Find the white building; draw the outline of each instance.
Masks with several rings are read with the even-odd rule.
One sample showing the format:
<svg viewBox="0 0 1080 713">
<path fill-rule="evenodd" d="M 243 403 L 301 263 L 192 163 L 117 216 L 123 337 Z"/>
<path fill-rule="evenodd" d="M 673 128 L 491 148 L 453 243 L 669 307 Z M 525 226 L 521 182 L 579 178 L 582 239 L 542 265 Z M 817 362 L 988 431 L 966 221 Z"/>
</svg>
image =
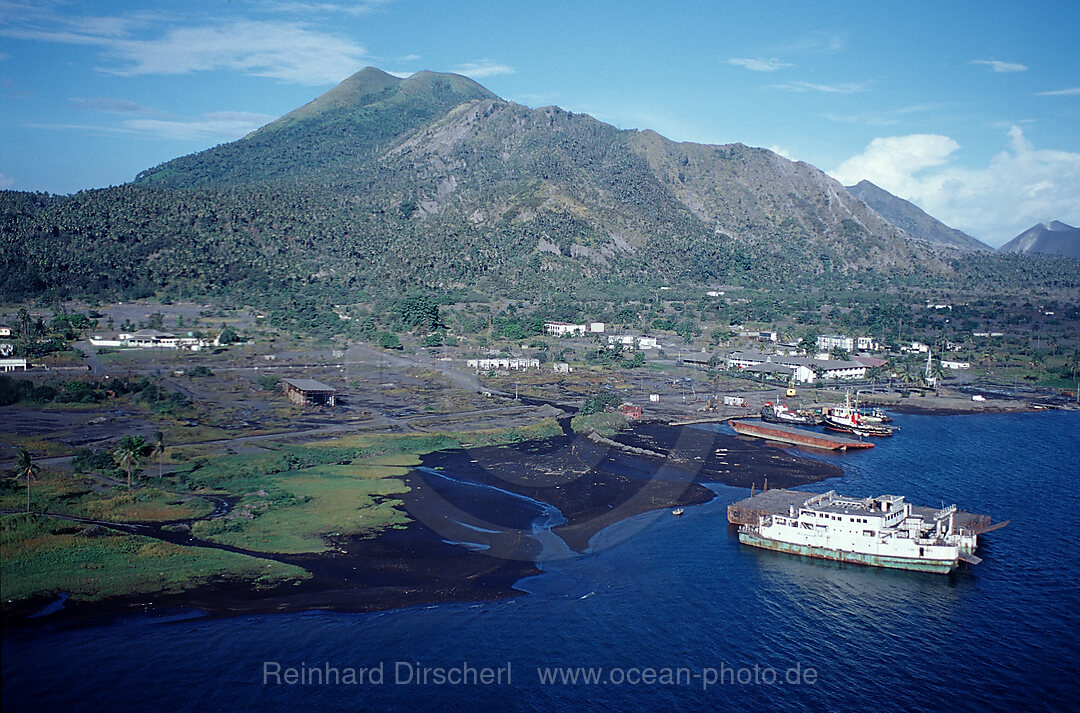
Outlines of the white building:
<svg viewBox="0 0 1080 713">
<path fill-rule="evenodd" d="M 594 334 L 605 333 L 605 323 L 601 322 L 591 322 L 589 325 L 589 332 Z"/>
<path fill-rule="evenodd" d="M 815 360 L 815 366 L 824 370 L 821 378 L 828 379 L 861 379 L 866 377 L 866 366 L 858 362 L 849 360 Z"/>
<path fill-rule="evenodd" d="M 818 378 L 815 372 L 820 371 L 823 379 L 856 379 L 865 378 L 866 366 L 856 361 L 812 358 L 799 356 L 788 356 L 751 351 L 743 351 L 730 353 L 727 358 L 727 367 L 742 370 L 753 369 L 765 373 L 780 374 L 783 373 L 772 367 L 784 367 L 798 383 L 814 383 Z M 764 369 L 759 368 L 766 364 L 773 365 Z"/>
<path fill-rule="evenodd" d="M 544 324 L 543 330 L 545 335 L 560 337 L 570 335 L 572 336 L 576 334 L 583 335 L 587 332 L 588 326 L 584 324 L 574 324 L 559 322 L 550 322 Z"/>
<path fill-rule="evenodd" d="M 855 344 L 853 338 L 841 335 L 821 335 L 817 337 L 816 346 L 817 350 L 825 352 L 831 352 L 834 348 L 839 348 L 846 352 L 850 352 L 854 350 Z"/>
<path fill-rule="evenodd" d="M 194 337 L 178 337 L 173 334 L 150 329 L 144 329 L 131 333 L 121 333 L 115 337 L 96 335 L 90 337 L 88 341 L 94 346 L 105 347 L 145 348 L 186 349 L 197 351 L 204 346 L 209 345 L 207 341 Z"/>
<path fill-rule="evenodd" d="M 878 343 L 871 337 L 856 337 L 855 342 L 856 348 L 861 351 L 877 351 L 879 347 Z"/>
<path fill-rule="evenodd" d="M 633 349 L 635 344 L 635 337 L 632 335 L 607 335 L 607 342 L 609 347 L 613 347 L 620 344 L 623 348 Z"/>
<path fill-rule="evenodd" d="M 770 359 L 772 355 L 768 355 L 762 352 L 751 350 L 731 352 L 727 358 L 727 368 L 743 369 L 747 367 L 764 363 Z"/>
<path fill-rule="evenodd" d="M 641 336 L 636 339 L 637 348 L 641 350 L 660 349 L 661 347 L 656 337 Z"/>
<path fill-rule="evenodd" d="M 503 358 L 491 358 L 473 359 L 467 360 L 467 365 L 472 368 L 482 371 L 486 371 L 498 369 L 515 370 L 536 369 L 540 368 L 539 358 L 512 357 L 505 357 Z"/>
<path fill-rule="evenodd" d="M 970 362 L 963 361 L 941 360 L 941 364 L 943 368 L 954 370 L 966 369 L 970 369 Z"/>
<path fill-rule="evenodd" d="M 552 364 L 554 373 L 572 373 L 572 367 L 567 363 L 561 362 L 557 362 Z"/>
<path fill-rule="evenodd" d="M 20 370 L 26 371 L 28 368 L 28 363 L 26 358 L 6 358 L 4 359 L 0 359 L 0 372 L 10 372 Z"/>
<path fill-rule="evenodd" d="M 778 335 L 776 331 L 764 330 L 744 330 L 736 332 L 737 336 L 745 338 L 758 339 L 764 341 L 769 341 L 776 342 L 778 339 Z"/>
</svg>

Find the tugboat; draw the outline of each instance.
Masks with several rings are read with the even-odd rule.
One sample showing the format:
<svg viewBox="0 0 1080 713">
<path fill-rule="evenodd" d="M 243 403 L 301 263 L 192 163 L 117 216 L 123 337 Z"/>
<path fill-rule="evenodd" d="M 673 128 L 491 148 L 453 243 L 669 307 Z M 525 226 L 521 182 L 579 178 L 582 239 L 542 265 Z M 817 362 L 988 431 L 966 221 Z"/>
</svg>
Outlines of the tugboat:
<svg viewBox="0 0 1080 713">
<path fill-rule="evenodd" d="M 803 426 L 815 426 L 819 424 L 819 420 L 814 414 L 803 411 L 793 411 L 781 403 L 766 402 L 761 411 L 762 420 L 769 423 Z"/>
<path fill-rule="evenodd" d="M 859 436 L 874 436 L 887 437 L 893 435 L 893 429 L 881 423 L 870 422 L 864 418 L 857 408 L 853 407 L 848 395 L 843 406 L 836 406 L 823 410 L 824 420 L 823 424 L 826 429 L 834 431 L 853 434 Z"/>
</svg>

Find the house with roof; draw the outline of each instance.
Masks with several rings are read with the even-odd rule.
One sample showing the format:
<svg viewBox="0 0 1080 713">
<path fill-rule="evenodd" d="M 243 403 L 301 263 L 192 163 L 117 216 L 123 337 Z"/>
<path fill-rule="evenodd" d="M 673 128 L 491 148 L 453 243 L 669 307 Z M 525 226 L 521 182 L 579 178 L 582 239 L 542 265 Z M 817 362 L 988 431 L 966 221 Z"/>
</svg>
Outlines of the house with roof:
<svg viewBox="0 0 1080 713">
<path fill-rule="evenodd" d="M 289 378 L 280 380 L 281 387 L 287 398 L 295 403 L 304 406 L 318 405 L 335 406 L 337 389 L 312 379 L 295 379 Z"/>
</svg>

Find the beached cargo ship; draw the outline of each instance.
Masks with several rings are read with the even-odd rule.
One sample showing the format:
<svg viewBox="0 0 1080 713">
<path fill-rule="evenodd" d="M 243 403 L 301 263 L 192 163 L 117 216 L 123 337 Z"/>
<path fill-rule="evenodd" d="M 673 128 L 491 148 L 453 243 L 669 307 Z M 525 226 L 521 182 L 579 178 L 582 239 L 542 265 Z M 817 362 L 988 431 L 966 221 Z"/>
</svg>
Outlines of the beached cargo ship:
<svg viewBox="0 0 1080 713">
<path fill-rule="evenodd" d="M 976 565 L 982 560 L 973 554 L 977 544 L 977 530 L 957 524 L 957 508 L 952 506 L 928 513 L 926 508 L 916 509 L 901 496 L 887 495 L 859 499 L 839 496 L 832 490 L 789 505 L 786 512 L 759 515 L 757 522 L 741 525 L 739 532 L 740 542 L 751 546 L 804 556 L 882 567 L 940 573 L 952 572 L 962 561 Z"/>
</svg>

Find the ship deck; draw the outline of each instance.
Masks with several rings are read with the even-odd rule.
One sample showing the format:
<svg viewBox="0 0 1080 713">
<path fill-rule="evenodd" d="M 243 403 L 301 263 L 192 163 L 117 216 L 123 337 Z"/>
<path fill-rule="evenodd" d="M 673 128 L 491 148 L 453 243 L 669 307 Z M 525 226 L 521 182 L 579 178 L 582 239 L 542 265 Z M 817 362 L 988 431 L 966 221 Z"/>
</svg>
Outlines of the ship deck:
<svg viewBox="0 0 1080 713">
<path fill-rule="evenodd" d="M 729 522 L 735 525 L 756 524 L 761 515 L 786 514 L 792 505 L 799 506 L 814 493 L 782 489 L 774 489 L 755 494 L 728 506 L 727 513 Z M 957 527 L 973 529 L 977 534 L 983 534 L 1006 526 L 1010 521 L 993 523 L 990 516 L 957 510 L 954 521 Z M 921 516 L 930 523 L 938 509 L 934 508 L 912 505 L 912 514 Z"/>
</svg>

